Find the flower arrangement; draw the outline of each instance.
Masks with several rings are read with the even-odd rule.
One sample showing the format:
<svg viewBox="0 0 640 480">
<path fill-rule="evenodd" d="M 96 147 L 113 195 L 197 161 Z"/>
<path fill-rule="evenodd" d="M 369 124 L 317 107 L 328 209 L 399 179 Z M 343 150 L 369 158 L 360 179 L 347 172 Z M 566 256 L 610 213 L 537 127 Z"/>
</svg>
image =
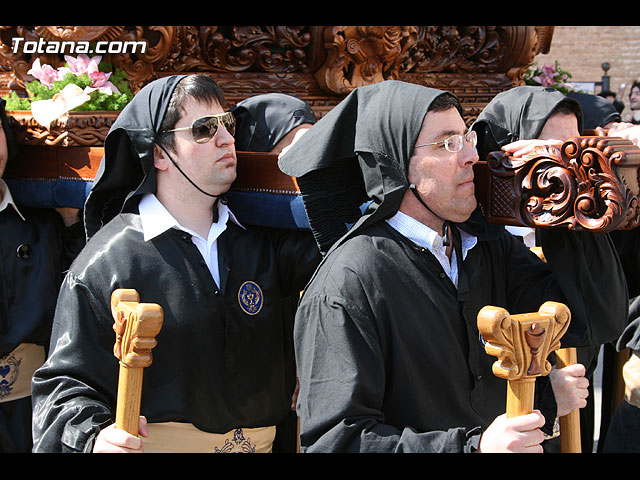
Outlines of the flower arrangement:
<svg viewBox="0 0 640 480">
<path fill-rule="evenodd" d="M 31 68 L 27 73 L 36 79 L 24 85 L 29 98 L 20 98 L 14 91 L 5 97 L 7 110 L 30 110 L 37 122 L 46 127 L 54 120 L 69 111 L 121 110 L 133 97 L 124 73 L 117 69 L 112 69 L 110 64 L 100 62 L 103 57 L 97 56 L 90 58 L 83 53 L 76 57 L 65 55 L 66 65 L 55 69 L 49 65 L 41 65 L 39 58 L 34 61 Z"/>
<path fill-rule="evenodd" d="M 546 64 L 540 68 L 535 62 L 528 68 L 523 77 L 525 84 L 539 86 L 550 87 L 560 91 L 565 94 L 566 94 L 574 90 L 567 82 L 572 78 L 571 74 L 561 68 L 557 59 L 553 65 L 548 65 Z"/>
</svg>

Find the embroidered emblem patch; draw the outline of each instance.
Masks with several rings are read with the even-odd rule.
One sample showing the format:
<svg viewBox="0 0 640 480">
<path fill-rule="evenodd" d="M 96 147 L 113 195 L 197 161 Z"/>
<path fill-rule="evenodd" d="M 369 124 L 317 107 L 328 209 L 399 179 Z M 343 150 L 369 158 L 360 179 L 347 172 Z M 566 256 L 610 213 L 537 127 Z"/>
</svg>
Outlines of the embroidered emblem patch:
<svg viewBox="0 0 640 480">
<path fill-rule="evenodd" d="M 214 445 L 214 453 L 255 453 L 255 446 L 251 444 L 251 438 L 245 438 L 243 430 L 241 428 L 234 431 L 233 440 L 226 439 L 224 444 L 221 449 Z"/>
<path fill-rule="evenodd" d="M 238 301 L 240 306 L 244 312 L 250 315 L 255 315 L 259 313 L 263 305 L 263 294 L 259 286 L 255 282 L 247 281 L 240 286 L 238 293 Z"/>
<path fill-rule="evenodd" d="M 14 383 L 15 383 L 18 377 L 21 361 L 17 359 L 14 355 L 11 354 L 7 356 L 0 358 L 0 399 L 6 397 L 12 393 Z"/>
</svg>

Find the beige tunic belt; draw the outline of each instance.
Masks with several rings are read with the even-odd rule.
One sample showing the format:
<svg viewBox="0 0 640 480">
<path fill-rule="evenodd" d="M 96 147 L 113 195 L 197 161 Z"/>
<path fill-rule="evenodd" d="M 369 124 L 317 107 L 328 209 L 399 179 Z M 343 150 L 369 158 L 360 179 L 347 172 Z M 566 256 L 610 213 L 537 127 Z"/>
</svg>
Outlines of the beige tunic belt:
<svg viewBox="0 0 640 480">
<path fill-rule="evenodd" d="M 256 428 L 236 428 L 224 434 L 218 434 L 205 432 L 198 429 L 191 424 L 174 422 L 152 423 L 147 425 L 148 431 L 148 437 L 142 439 L 145 453 L 271 453 L 276 430 L 275 426 Z"/>
<path fill-rule="evenodd" d="M 25 343 L 20 345 L 7 355 L 0 359 L 0 402 L 5 402 L 12 401 L 31 396 L 31 380 L 34 373 L 44 362 L 45 358 L 45 352 L 44 347 L 33 344 Z"/>
</svg>

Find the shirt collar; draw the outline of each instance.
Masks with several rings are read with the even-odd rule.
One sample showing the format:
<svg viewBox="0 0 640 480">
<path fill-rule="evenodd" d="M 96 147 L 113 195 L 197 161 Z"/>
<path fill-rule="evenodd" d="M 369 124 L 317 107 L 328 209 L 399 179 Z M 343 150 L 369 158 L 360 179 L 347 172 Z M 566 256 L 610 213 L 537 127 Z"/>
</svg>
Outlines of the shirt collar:
<svg viewBox="0 0 640 480">
<path fill-rule="evenodd" d="M 429 249 L 432 253 L 441 252 L 445 252 L 446 248 L 443 244 L 443 238 L 435 231 L 429 227 L 410 216 L 398 210 L 397 214 L 386 220 L 390 225 L 400 233 L 416 244 Z M 467 254 L 477 243 L 478 238 L 459 229 L 461 236 L 461 246 L 463 261 Z"/>
<path fill-rule="evenodd" d="M 202 237 L 192 230 L 181 225 L 162 204 L 153 193 L 146 193 L 141 199 L 139 205 L 139 209 L 145 242 L 152 239 L 172 228 L 175 228 L 198 237 Z M 207 241 L 211 242 L 223 232 L 229 219 L 242 228 L 244 228 L 225 203 L 218 202 L 218 206 L 219 218 L 217 223 L 212 224 Z"/>
<path fill-rule="evenodd" d="M 16 211 L 23 221 L 26 221 L 24 217 L 18 208 L 14 201 L 8 186 L 4 180 L 0 178 L 0 211 L 3 211 L 10 206 Z"/>
</svg>

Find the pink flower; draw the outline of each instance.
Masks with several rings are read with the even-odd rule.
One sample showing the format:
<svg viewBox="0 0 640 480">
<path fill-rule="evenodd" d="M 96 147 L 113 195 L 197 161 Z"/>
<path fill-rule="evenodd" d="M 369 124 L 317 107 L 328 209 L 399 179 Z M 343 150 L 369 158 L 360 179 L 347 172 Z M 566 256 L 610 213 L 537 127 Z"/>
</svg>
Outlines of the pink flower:
<svg viewBox="0 0 640 480">
<path fill-rule="evenodd" d="M 540 84 L 545 87 L 549 87 L 554 85 L 554 81 L 553 76 L 544 75 L 540 75 L 532 78 L 534 80 Z"/>
<path fill-rule="evenodd" d="M 88 65 L 87 72 L 88 76 L 92 79 L 92 85 L 88 88 L 96 89 L 105 94 L 110 95 L 114 93 L 120 94 L 120 92 L 114 84 L 108 81 L 109 77 L 111 76 L 111 72 L 108 73 L 100 72 L 98 68 L 98 64 L 91 63 Z"/>
<path fill-rule="evenodd" d="M 46 64 L 41 67 L 39 58 L 37 58 L 32 65 L 32 68 L 26 73 L 31 75 L 41 82 L 44 85 L 50 88 L 53 88 L 53 83 L 59 79 L 59 73 L 49 65 Z"/>
<path fill-rule="evenodd" d="M 78 76 L 89 72 L 90 68 L 91 69 L 95 67 L 96 71 L 101 60 L 101 56 L 95 56 L 90 58 L 85 54 L 81 54 L 75 58 L 68 55 L 64 57 L 68 64 L 69 64 L 70 68 L 63 67 L 59 70 L 65 69 L 65 73 L 69 72 L 73 73 Z"/>
</svg>

